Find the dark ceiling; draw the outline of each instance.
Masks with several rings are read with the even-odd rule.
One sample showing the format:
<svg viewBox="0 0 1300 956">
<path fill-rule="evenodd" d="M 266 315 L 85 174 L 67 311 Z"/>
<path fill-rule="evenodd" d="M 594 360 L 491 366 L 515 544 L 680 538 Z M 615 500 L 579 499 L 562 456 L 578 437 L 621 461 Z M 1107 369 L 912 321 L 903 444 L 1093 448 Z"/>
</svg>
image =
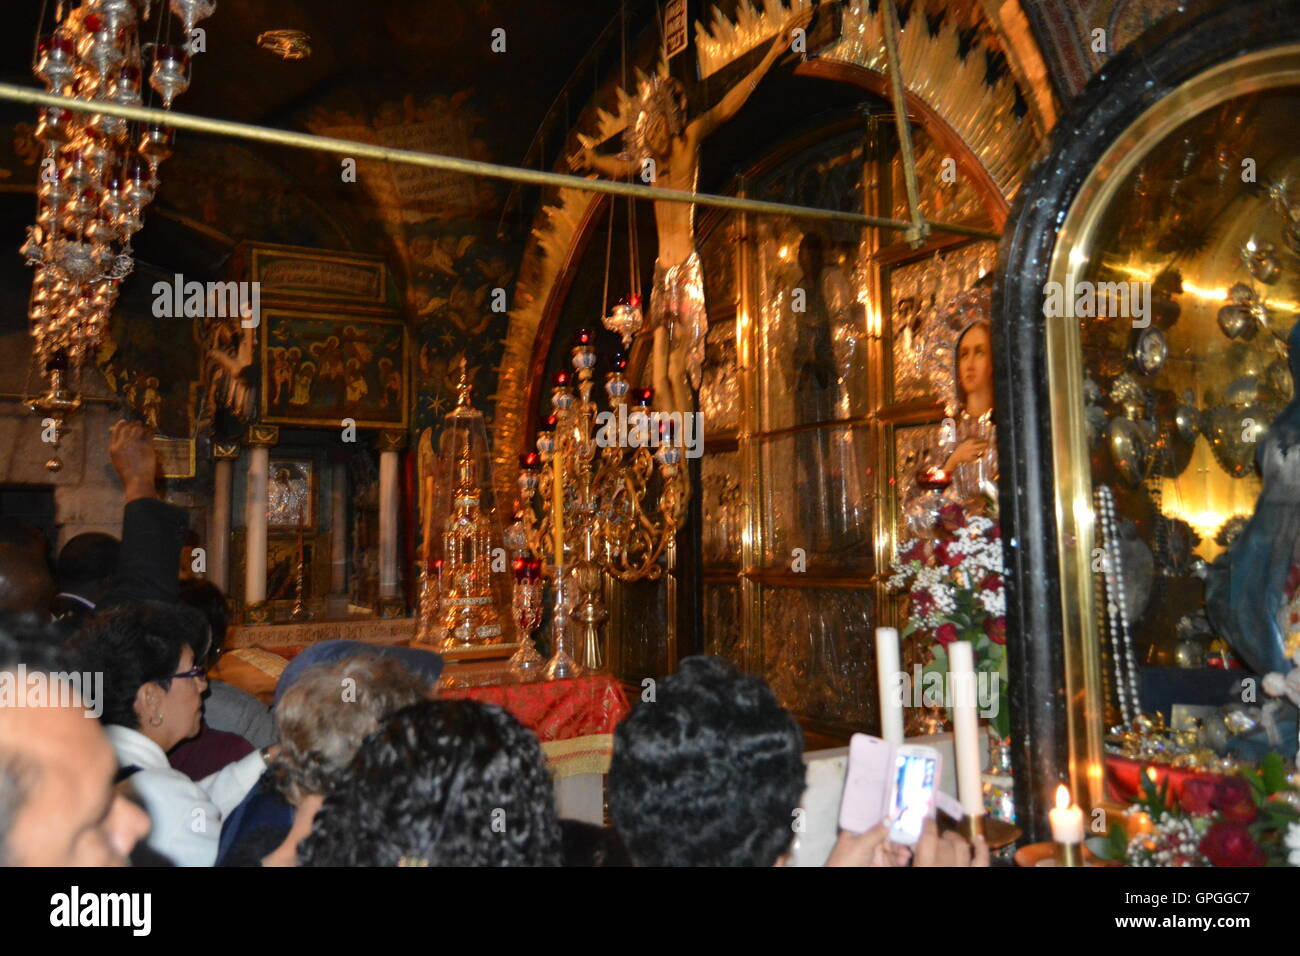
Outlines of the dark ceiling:
<svg viewBox="0 0 1300 956">
<path fill-rule="evenodd" d="M 579 5 L 479 0 L 220 0 L 215 14 L 204 22 L 206 51 L 194 58 L 190 88 L 174 102 L 178 111 L 280 128 L 305 130 L 305 119 L 318 107 L 372 116 L 381 105 L 408 96 L 448 95 L 467 92 L 479 119 L 476 133 L 494 162 L 551 166 L 558 158 L 559 138 L 540 156 L 529 149 L 550 110 L 554 125 L 567 121 L 568 100 L 560 95 L 577 71 L 574 99 L 590 96 L 582 60 L 598 39 L 606 57 L 594 63 L 597 72 L 611 68 L 617 55 L 621 23 L 632 36 L 648 27 L 657 5 L 639 0 L 585 0 Z M 181 188 L 179 168 L 207 167 L 220 176 L 221 162 L 216 141 L 182 131 L 177 138 L 176 157 L 163 165 L 157 207 L 135 245 L 140 265 L 204 273 L 218 268 L 230 250 L 165 221 L 170 201 Z M 383 253 L 383 229 L 356 191 L 341 192 L 322 155 L 255 145 L 251 149 L 278 174 L 303 184 L 303 192 L 329 209 L 350 231 L 343 245 Z M 22 180 L 30 166 L 0 184 L 0 327 L 22 328 L 30 273 L 15 253 L 34 212 L 30 185 Z M 32 49 L 43 6 L 41 0 L 8 0 L 5 11 L 12 28 L 0 33 L 0 78 L 35 87 L 31 71 Z M 303 61 L 285 61 L 255 44 L 260 32 L 283 29 L 303 30 L 311 37 L 312 55 Z M 0 102 L 0 120 L 10 137 L 35 120 L 35 110 Z M 175 31 L 169 40 L 180 40 L 176 18 L 156 16 L 141 27 L 142 40 L 153 41 L 158 21 Z M 537 199 L 535 192 L 515 199 L 513 225 L 525 224 Z M 492 51 L 493 30 L 505 30 L 505 52 Z M 269 237 L 239 235 L 235 224 L 232 239 Z"/>
</svg>

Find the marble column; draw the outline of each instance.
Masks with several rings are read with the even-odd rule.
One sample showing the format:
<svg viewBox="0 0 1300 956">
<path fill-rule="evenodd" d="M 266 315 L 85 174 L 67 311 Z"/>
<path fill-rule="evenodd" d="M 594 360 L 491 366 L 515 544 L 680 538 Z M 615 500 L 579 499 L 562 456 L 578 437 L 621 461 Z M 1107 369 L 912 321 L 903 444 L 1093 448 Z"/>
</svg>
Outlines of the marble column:
<svg viewBox="0 0 1300 956">
<path fill-rule="evenodd" d="M 266 624 L 271 622 L 270 610 L 266 602 L 268 553 L 267 542 L 269 455 L 271 446 L 278 444 L 278 427 L 260 425 L 249 427 L 249 459 L 246 492 L 245 620 L 248 624 Z"/>
<path fill-rule="evenodd" d="M 379 480 L 379 592 L 380 614 L 384 617 L 399 617 L 405 614 L 405 601 L 400 591 L 398 575 L 398 556 L 399 544 L 398 529 L 401 500 L 400 477 L 400 455 L 408 437 L 404 431 L 386 430 L 380 433 L 377 445 L 380 455 Z"/>
<path fill-rule="evenodd" d="M 224 592 L 228 592 L 230 586 L 229 565 L 229 539 L 231 528 L 232 481 L 234 462 L 238 457 L 240 450 L 238 443 L 214 443 L 212 447 L 214 462 L 214 491 L 211 526 L 208 544 L 208 567 L 207 578 Z"/>
</svg>

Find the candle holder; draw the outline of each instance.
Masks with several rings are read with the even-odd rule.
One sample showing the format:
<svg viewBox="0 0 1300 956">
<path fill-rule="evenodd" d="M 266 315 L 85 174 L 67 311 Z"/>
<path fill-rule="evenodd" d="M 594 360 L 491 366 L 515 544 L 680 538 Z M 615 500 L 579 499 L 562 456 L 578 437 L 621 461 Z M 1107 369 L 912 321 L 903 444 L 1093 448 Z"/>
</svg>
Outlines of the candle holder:
<svg viewBox="0 0 1300 956">
<path fill-rule="evenodd" d="M 1057 865 L 1063 867 L 1080 867 L 1084 866 L 1082 855 L 1082 845 L 1071 843 L 1055 843 Z"/>
<path fill-rule="evenodd" d="M 966 814 L 956 825 L 956 829 L 968 842 L 973 844 L 976 838 L 985 835 L 984 816 Z"/>
<path fill-rule="evenodd" d="M 582 667 L 572 657 L 570 618 L 571 586 L 564 566 L 557 566 L 553 569 L 554 577 L 554 591 L 552 613 L 552 655 L 541 672 L 545 680 L 562 680 L 579 676 Z"/>
<path fill-rule="evenodd" d="M 294 621 L 305 621 L 311 619 L 312 615 L 306 606 L 304 598 L 304 555 L 302 538 L 300 534 L 297 563 L 295 587 L 295 600 L 289 617 Z"/>
<path fill-rule="evenodd" d="M 519 633 L 519 648 L 509 661 L 509 672 L 521 681 L 534 680 L 540 676 L 545 662 L 537 650 L 531 637 L 533 631 L 540 625 L 543 612 L 544 585 L 540 577 L 540 560 L 521 557 L 516 560 L 513 600 L 513 610 Z"/>
</svg>

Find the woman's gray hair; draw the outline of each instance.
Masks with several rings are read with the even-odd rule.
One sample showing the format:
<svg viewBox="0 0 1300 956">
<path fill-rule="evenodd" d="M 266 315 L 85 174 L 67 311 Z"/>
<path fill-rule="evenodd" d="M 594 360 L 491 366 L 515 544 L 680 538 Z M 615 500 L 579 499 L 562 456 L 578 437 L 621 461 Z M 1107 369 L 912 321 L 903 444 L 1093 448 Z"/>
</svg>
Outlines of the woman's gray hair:
<svg viewBox="0 0 1300 956">
<path fill-rule="evenodd" d="M 363 741 L 393 712 L 430 697 L 431 688 L 393 659 L 367 653 L 327 665 L 312 667 L 284 694 L 274 711 L 282 751 L 270 764 L 278 791 L 295 806 L 305 794 L 328 794 L 331 782 L 350 762 Z"/>
</svg>

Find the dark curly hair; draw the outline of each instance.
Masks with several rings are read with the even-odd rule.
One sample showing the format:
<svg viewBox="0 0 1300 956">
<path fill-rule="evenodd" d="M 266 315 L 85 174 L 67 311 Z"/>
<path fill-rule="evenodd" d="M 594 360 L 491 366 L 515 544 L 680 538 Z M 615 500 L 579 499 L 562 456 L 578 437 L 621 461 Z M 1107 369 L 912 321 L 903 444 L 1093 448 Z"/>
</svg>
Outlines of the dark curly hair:
<svg viewBox="0 0 1300 956">
<path fill-rule="evenodd" d="M 140 724 L 134 709 L 139 687 L 155 682 L 168 691 L 185 645 L 192 648 L 196 665 L 205 662 L 209 641 L 209 626 L 203 615 L 191 606 L 154 601 L 141 601 L 111 608 L 95 615 L 68 646 L 79 670 L 104 673 L 102 724 L 138 729 Z"/>
<path fill-rule="evenodd" d="M 305 866 L 549 866 L 561 863 L 561 836 L 554 805 L 552 782 L 536 737 L 503 709 L 467 700 L 424 701 L 398 711 L 365 740 L 349 767 L 338 777 L 315 818 L 312 831 L 299 846 L 299 863 Z"/>
<path fill-rule="evenodd" d="M 654 701 L 642 701 L 617 729 L 609 777 L 609 803 L 615 826 L 634 863 L 639 866 L 772 866 L 788 848 L 793 836 L 792 824 L 805 784 L 802 732 L 763 680 L 741 674 L 720 658 L 700 656 L 684 659 L 677 673 L 659 683 Z"/>
</svg>

